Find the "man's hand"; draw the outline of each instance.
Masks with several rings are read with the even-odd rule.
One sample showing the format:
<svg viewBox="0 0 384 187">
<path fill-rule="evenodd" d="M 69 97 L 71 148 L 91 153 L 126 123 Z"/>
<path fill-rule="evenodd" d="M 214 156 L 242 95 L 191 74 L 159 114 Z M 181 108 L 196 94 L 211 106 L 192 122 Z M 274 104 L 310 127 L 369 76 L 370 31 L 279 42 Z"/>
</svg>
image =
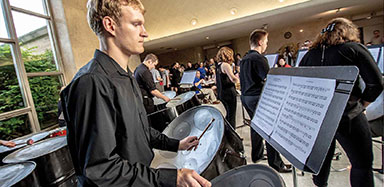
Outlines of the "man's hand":
<svg viewBox="0 0 384 187">
<path fill-rule="evenodd" d="M 179 150 L 191 150 L 191 149 L 199 144 L 199 141 L 197 137 L 195 136 L 190 136 L 188 137 L 187 137 L 181 140 L 179 144 Z"/>
<path fill-rule="evenodd" d="M 164 95 L 163 101 L 164 99 L 165 102 L 169 102 L 170 101 L 170 97 L 169 99 L 168 97 Z"/>
<path fill-rule="evenodd" d="M 0 145 L 3 145 L 9 147 L 15 147 L 16 145 L 17 144 L 11 141 L 4 141 L 0 140 Z"/>
<path fill-rule="evenodd" d="M 193 170 L 182 168 L 183 169 L 178 169 L 177 176 L 177 187 L 211 187 L 211 183 L 209 181 L 202 177 Z"/>
</svg>

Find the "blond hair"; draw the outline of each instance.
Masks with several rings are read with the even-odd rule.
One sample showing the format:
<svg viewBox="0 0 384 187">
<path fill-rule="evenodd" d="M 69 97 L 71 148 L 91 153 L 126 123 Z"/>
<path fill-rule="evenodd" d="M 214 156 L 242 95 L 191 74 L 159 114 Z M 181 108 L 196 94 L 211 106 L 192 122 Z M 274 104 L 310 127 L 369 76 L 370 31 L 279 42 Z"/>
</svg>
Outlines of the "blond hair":
<svg viewBox="0 0 384 187">
<path fill-rule="evenodd" d="M 216 56 L 218 61 L 221 62 L 225 62 L 231 64 L 234 62 L 234 53 L 232 49 L 228 47 L 221 47 Z"/>
<path fill-rule="evenodd" d="M 155 54 L 151 53 L 149 54 L 147 54 L 144 60 L 144 62 L 148 61 L 152 61 L 150 62 L 154 63 L 158 61 L 158 58 Z"/>
<path fill-rule="evenodd" d="M 121 6 L 130 6 L 141 11 L 144 15 L 145 10 L 143 5 L 140 0 L 88 0 L 87 7 L 88 11 L 87 16 L 88 23 L 90 27 L 98 36 L 102 35 L 104 28 L 102 19 L 107 16 L 111 17 L 119 26 L 119 19 L 121 16 Z"/>
<path fill-rule="evenodd" d="M 328 46 L 342 44 L 349 42 L 360 42 L 359 35 L 359 30 L 358 30 L 356 25 L 352 23 L 353 22 L 345 18 L 335 18 L 329 22 L 323 30 L 316 38 L 313 44 L 312 45 L 311 49 L 318 48 L 319 48 L 323 45 Z"/>
</svg>

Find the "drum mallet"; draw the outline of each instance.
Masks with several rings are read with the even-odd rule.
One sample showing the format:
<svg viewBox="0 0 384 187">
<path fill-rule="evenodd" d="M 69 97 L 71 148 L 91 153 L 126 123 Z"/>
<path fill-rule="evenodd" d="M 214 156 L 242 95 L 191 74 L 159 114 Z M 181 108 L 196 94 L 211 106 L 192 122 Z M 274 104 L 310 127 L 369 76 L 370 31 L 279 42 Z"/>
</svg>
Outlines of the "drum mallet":
<svg viewBox="0 0 384 187">
<path fill-rule="evenodd" d="M 29 139 L 25 142 L 22 142 L 15 145 L 16 146 L 25 144 L 30 145 L 31 145 L 35 142 L 31 139 Z"/>
<path fill-rule="evenodd" d="M 211 120 L 206 127 L 202 133 L 199 137 L 198 140 L 200 140 L 205 133 L 209 128 L 215 120 L 215 118 L 212 118 Z M 194 149 L 195 151 L 197 147 L 197 144 Z"/>
</svg>

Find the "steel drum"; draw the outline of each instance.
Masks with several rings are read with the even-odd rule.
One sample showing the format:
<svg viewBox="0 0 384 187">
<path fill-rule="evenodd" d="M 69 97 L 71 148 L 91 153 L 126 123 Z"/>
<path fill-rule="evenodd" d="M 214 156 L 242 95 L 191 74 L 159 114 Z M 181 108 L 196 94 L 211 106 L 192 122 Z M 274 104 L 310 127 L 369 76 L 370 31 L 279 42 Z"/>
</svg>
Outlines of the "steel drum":
<svg viewBox="0 0 384 187">
<path fill-rule="evenodd" d="M 159 106 L 165 104 L 166 102 L 162 99 L 155 97 L 153 98 L 154 104 L 155 106 Z M 166 91 L 161 93 L 166 96 L 171 99 L 172 99 L 176 96 L 176 92 L 172 91 Z"/>
<path fill-rule="evenodd" d="M 195 136 L 199 137 L 213 117 L 215 120 L 200 140 L 198 148 L 192 151 L 182 151 L 174 152 L 155 150 L 155 156 L 151 166 L 155 168 L 187 168 L 195 170 L 198 173 L 209 180 L 235 167 L 246 164 L 243 145 L 241 139 L 236 133 L 225 121 L 219 110 L 210 106 L 198 106 L 186 111 L 175 119 L 163 132 L 166 136 L 180 140 L 188 136 Z"/>
<path fill-rule="evenodd" d="M 200 103 L 197 99 L 194 91 L 190 91 L 179 95 L 175 97 L 169 102 L 166 104 L 164 108 L 157 111 L 153 113 L 147 115 L 148 118 L 151 123 L 151 127 L 155 128 L 161 132 L 179 115 L 185 111 L 195 106 L 201 105 L 200 104 Z"/>
<path fill-rule="evenodd" d="M 33 172 L 36 166 L 37 165 L 33 162 L 22 162 L 24 163 L 11 164 L 5 165 L 0 167 L 0 187 L 19 186 L 27 186 L 31 187 L 31 186 L 35 187 L 40 186 L 36 177 Z"/>
<path fill-rule="evenodd" d="M 286 186 L 283 179 L 281 177 L 275 170 L 268 166 L 256 164 L 251 164 L 253 165 L 248 165 L 239 167 L 231 170 L 222 175 L 215 178 L 211 181 L 213 187 L 284 187 Z"/>
<path fill-rule="evenodd" d="M 22 162 L 30 160 L 36 162 L 37 165 L 35 171 L 38 179 L 41 186 L 57 186 L 62 183 L 70 177 L 70 175 L 74 173 L 74 169 L 70 155 L 67 145 L 67 140 L 65 136 L 60 136 L 41 141 L 33 145 L 27 146 L 12 153 L 4 158 L 3 161 L 5 163 L 15 163 Z"/>
<path fill-rule="evenodd" d="M 21 148 L 27 145 L 27 141 L 31 139 L 32 140 L 35 142 L 37 142 L 47 137 L 50 133 L 51 132 L 40 132 L 32 134 L 23 137 L 12 140 L 10 140 L 14 142 L 18 145 L 14 147 L 8 147 L 1 145 L 0 146 L 0 153 L 4 153 L 10 151 Z"/>
</svg>

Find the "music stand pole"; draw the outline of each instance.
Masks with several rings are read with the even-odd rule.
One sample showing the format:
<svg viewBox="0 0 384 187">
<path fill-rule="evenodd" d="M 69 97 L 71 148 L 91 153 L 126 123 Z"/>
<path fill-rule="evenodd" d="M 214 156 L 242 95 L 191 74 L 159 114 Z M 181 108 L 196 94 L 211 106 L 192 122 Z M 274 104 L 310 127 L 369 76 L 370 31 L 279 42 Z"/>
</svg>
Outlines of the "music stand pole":
<svg viewBox="0 0 384 187">
<path fill-rule="evenodd" d="M 297 180 L 297 174 L 296 169 L 292 164 L 292 169 L 293 181 L 293 185 L 294 187 L 298 187 Z"/>
</svg>

